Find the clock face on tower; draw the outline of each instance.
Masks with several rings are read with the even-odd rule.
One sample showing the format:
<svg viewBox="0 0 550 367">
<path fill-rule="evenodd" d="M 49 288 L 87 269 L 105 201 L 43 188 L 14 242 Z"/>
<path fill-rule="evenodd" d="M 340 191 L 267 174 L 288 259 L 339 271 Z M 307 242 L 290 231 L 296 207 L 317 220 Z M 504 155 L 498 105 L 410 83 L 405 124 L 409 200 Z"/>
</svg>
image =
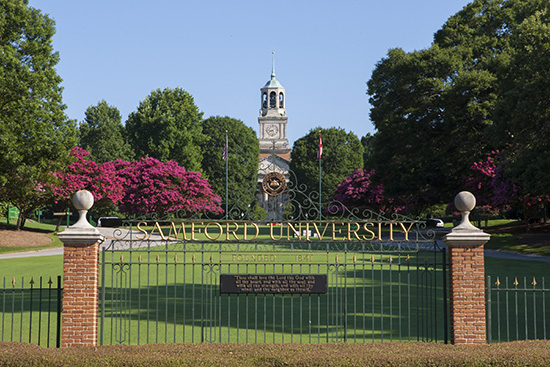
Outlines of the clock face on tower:
<svg viewBox="0 0 550 367">
<path fill-rule="evenodd" d="M 278 129 L 276 125 L 268 125 L 265 130 L 268 136 L 273 137 L 278 134 Z"/>
</svg>

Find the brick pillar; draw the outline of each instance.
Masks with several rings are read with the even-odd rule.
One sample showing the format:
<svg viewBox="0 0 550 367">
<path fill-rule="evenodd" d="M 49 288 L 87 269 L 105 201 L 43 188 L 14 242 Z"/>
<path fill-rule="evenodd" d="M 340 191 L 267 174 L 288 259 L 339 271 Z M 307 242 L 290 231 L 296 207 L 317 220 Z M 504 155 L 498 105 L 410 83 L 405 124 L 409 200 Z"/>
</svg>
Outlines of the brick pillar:
<svg viewBox="0 0 550 367">
<path fill-rule="evenodd" d="M 451 335 L 451 343 L 456 344 L 473 344 L 486 343 L 485 279 L 484 258 L 484 244 L 489 240 L 490 236 L 472 225 L 468 219 L 470 211 L 475 207 L 475 198 L 471 193 L 464 191 L 455 196 L 455 205 L 462 215 L 462 222 L 443 238 L 448 247 L 449 263 Z"/>
<path fill-rule="evenodd" d="M 98 261 L 99 253 L 99 244 L 105 238 L 92 226 L 86 221 L 86 213 L 93 204 L 93 198 L 88 191 L 78 191 L 73 198 L 73 205 L 79 210 L 80 218 L 77 223 L 58 235 L 64 246 L 63 275 L 62 327 L 61 343 L 62 347 L 80 345 L 97 346 L 98 291 L 99 269 Z"/>
</svg>

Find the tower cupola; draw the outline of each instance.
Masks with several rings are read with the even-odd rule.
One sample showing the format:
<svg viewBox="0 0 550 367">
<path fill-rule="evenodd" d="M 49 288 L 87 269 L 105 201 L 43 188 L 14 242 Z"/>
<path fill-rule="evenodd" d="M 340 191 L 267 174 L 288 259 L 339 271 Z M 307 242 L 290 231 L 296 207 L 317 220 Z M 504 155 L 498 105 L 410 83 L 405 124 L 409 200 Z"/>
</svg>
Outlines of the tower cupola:
<svg viewBox="0 0 550 367">
<path fill-rule="evenodd" d="M 258 119 L 259 129 L 260 156 L 265 156 L 271 154 L 276 154 L 288 160 L 290 156 L 289 144 L 286 133 L 286 128 L 288 120 L 286 116 L 285 99 L 286 95 L 286 91 L 280 82 L 276 79 L 274 54 L 273 53 L 272 62 L 271 79 L 260 89 L 261 93 L 261 102 L 260 115 Z"/>
<path fill-rule="evenodd" d="M 286 116 L 285 103 L 285 89 L 280 82 L 276 79 L 275 70 L 275 62 L 273 56 L 272 63 L 272 71 L 270 80 L 261 89 L 261 103 L 260 116 Z"/>
</svg>

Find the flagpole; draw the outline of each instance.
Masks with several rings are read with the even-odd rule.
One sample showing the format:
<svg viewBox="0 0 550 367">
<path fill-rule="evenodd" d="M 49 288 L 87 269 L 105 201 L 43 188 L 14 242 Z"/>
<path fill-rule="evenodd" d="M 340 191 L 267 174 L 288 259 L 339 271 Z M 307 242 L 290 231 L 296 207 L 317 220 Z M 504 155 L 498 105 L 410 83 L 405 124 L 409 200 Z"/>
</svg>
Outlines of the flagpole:
<svg viewBox="0 0 550 367">
<path fill-rule="evenodd" d="M 319 139 L 318 154 L 319 174 L 319 222 L 321 222 L 322 218 L 322 212 L 321 208 L 322 200 L 322 179 L 321 181 L 322 175 L 321 170 L 322 150 L 322 145 L 321 134 L 319 130 Z"/>
<path fill-rule="evenodd" d="M 225 168 L 225 185 L 226 191 L 225 200 L 226 204 L 225 206 L 226 220 L 228 220 L 228 132 L 226 129 L 225 142 L 224 152 Z"/>
</svg>

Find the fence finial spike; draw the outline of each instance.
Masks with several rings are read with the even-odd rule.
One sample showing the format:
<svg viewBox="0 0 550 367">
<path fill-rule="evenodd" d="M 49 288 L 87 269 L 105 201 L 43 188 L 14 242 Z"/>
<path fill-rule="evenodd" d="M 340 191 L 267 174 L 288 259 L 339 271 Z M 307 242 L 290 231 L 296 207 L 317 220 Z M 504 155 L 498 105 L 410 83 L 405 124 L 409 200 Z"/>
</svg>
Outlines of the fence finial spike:
<svg viewBox="0 0 550 367">
<path fill-rule="evenodd" d="M 12 286 L 15 286 L 16 284 L 15 276 L 13 276 L 12 281 Z"/>
<path fill-rule="evenodd" d="M 536 276 L 533 276 L 533 280 L 531 284 L 534 286 L 538 285 L 537 284 L 535 277 Z"/>
<path fill-rule="evenodd" d="M 498 275 L 495 283 L 496 286 L 497 284 L 497 287 L 500 286 L 501 283 L 499 279 L 499 277 Z"/>
<path fill-rule="evenodd" d="M 513 285 L 517 287 L 519 284 L 518 279 L 517 281 L 517 277 L 516 276 L 513 284 Z"/>
</svg>

